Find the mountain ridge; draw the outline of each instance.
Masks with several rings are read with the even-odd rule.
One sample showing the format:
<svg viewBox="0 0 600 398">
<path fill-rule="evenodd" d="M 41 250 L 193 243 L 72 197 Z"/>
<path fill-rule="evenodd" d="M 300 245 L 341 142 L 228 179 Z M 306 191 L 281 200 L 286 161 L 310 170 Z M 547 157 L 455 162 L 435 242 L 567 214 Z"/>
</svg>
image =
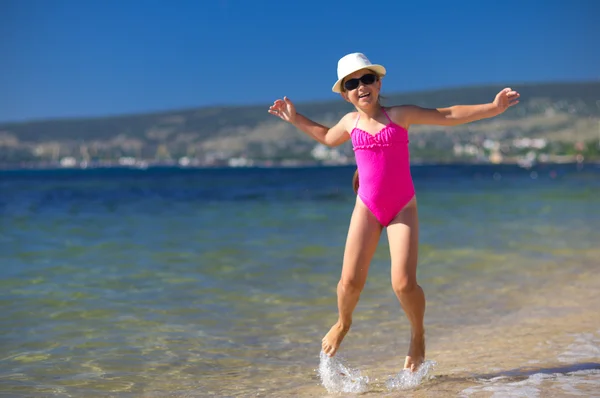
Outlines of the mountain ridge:
<svg viewBox="0 0 600 398">
<path fill-rule="evenodd" d="M 266 160 L 279 159 L 311 160 L 316 142 L 293 127 L 267 112 L 269 104 L 218 105 L 152 112 L 89 117 L 62 118 L 4 123 L 0 123 L 0 162 L 35 161 L 51 159 L 55 161 L 66 156 L 82 159 L 118 159 L 125 156 L 141 159 L 173 159 L 190 156 L 202 164 L 238 157 Z M 419 150 L 428 147 L 424 156 L 446 156 L 455 144 L 466 143 L 477 145 L 487 138 L 504 142 L 519 137 L 541 138 L 552 141 L 586 141 L 598 136 L 597 126 L 600 121 L 600 81 L 591 81 L 528 83 L 513 86 L 521 95 L 521 102 L 498 117 L 453 127 L 433 126 L 412 126 L 411 131 L 417 146 L 414 151 L 418 156 Z M 410 104 L 426 107 L 444 107 L 459 104 L 489 103 L 505 85 L 488 84 L 396 93 L 383 93 L 382 102 L 384 106 Z M 294 101 L 298 112 L 324 125 L 334 125 L 345 113 L 355 110 L 348 102 L 338 99 L 315 101 Z M 342 150 L 346 159 L 352 156 L 351 148 L 347 144 Z"/>
<path fill-rule="evenodd" d="M 109 113 L 101 115 L 90 115 L 29 118 L 21 120 L 10 120 L 0 121 L 0 128 L 9 125 L 14 125 L 32 123 L 42 123 L 72 120 L 91 120 L 149 116 L 154 115 L 158 116 L 184 112 L 185 113 L 202 109 L 209 109 L 213 108 L 224 109 L 253 108 L 264 108 L 269 106 L 271 102 L 249 102 L 247 103 L 217 103 L 209 105 L 193 106 L 187 106 L 141 111 L 137 111 L 117 113 Z M 493 83 L 445 86 L 440 88 L 435 88 L 387 93 L 383 89 L 382 96 L 395 98 L 399 97 L 429 95 L 434 95 L 446 92 L 454 92 L 458 90 L 489 89 L 493 90 L 505 87 L 511 87 L 520 92 L 524 88 L 543 86 L 577 86 L 600 85 L 600 79 L 597 80 L 572 80 L 550 81 L 530 81 L 521 83 L 509 84 Z M 298 106 L 311 105 L 330 105 L 335 102 L 343 101 L 340 97 L 329 99 L 312 99 L 297 101 L 293 102 Z M 495 93 L 491 93 L 492 99 Z M 437 105 L 440 107 L 445 105 Z"/>
</svg>

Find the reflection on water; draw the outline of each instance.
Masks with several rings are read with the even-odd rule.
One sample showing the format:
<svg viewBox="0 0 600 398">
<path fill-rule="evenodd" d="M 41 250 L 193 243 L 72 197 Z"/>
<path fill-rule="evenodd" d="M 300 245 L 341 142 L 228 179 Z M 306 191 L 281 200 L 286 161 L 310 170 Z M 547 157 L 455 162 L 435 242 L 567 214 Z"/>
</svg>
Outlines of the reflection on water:
<svg viewBox="0 0 600 398">
<path fill-rule="evenodd" d="M 0 387 L 12 395 L 98 396 L 108 392 L 120 396 L 322 396 L 328 392 L 318 371 L 320 340 L 336 318 L 335 290 L 353 198 L 350 185 L 352 168 L 327 169 L 190 171 L 180 170 L 49 172 L 0 175 L 0 326 L 3 343 L 0 347 Z M 421 220 L 419 279 L 427 294 L 428 358 L 438 364 L 418 388 L 402 392 L 416 396 L 490 393 L 517 386 L 533 394 L 597 387 L 597 368 L 576 368 L 586 363 L 599 363 L 600 320 L 593 304 L 599 301 L 598 266 L 600 171 L 564 169 L 539 169 L 534 181 L 525 170 L 482 167 L 418 168 L 415 172 Z M 385 381 L 400 374 L 409 338 L 408 325 L 390 288 L 388 239 L 383 235 L 350 331 L 339 352 L 349 373 L 371 395 L 392 396 Z M 509 372 L 526 367 L 541 370 L 534 374 Z"/>
</svg>

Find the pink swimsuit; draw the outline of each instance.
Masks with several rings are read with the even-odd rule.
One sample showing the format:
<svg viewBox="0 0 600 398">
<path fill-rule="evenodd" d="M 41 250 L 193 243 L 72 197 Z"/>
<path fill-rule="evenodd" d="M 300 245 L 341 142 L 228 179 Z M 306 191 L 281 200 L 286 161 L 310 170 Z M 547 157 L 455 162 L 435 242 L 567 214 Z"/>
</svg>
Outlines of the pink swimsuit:
<svg viewBox="0 0 600 398">
<path fill-rule="evenodd" d="M 359 183 L 358 196 L 383 226 L 387 226 L 394 218 L 411 200 L 416 195 L 410 170 L 410 160 L 408 131 L 402 127 L 392 122 L 383 108 L 383 112 L 388 119 L 390 123 L 374 135 L 357 128 L 360 115 L 351 133 L 351 139 L 355 154 L 359 177 Z"/>
</svg>

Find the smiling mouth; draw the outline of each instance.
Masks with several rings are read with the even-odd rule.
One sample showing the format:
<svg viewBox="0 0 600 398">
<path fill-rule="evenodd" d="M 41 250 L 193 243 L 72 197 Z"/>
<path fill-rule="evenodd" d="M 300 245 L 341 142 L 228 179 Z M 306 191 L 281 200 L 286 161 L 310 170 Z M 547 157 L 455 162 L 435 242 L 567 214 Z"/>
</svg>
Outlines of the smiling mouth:
<svg viewBox="0 0 600 398">
<path fill-rule="evenodd" d="M 366 98 L 370 96 L 370 93 L 366 93 L 366 94 L 359 95 L 359 99 Z"/>
</svg>

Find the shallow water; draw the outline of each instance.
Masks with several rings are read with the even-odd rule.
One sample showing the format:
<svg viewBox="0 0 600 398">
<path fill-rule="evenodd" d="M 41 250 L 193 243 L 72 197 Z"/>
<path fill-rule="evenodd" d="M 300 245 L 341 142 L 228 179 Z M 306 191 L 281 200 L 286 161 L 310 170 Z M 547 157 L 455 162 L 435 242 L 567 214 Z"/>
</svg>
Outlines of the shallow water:
<svg viewBox="0 0 600 398">
<path fill-rule="evenodd" d="M 354 200 L 350 185 L 353 168 L 195 170 L 163 169 L 135 170 L 73 170 L 2 172 L 0 178 L 0 391 L 12 396 L 325 396 L 329 394 L 320 375 L 320 340 L 336 317 L 335 290 L 347 227 Z M 428 359 L 436 364 L 417 386 L 401 392 L 407 396 L 546 396 L 581 393 L 585 396 L 600 389 L 600 331 L 598 259 L 600 255 L 600 167 L 564 165 L 529 170 L 505 166 L 414 166 L 413 171 L 418 192 L 421 236 L 419 280 L 427 295 L 426 319 Z M 385 233 L 371 267 L 369 278 L 354 317 L 354 324 L 335 359 L 355 376 L 368 378 L 359 391 L 368 396 L 395 396 L 410 331 L 390 286 L 388 245 Z"/>
</svg>

